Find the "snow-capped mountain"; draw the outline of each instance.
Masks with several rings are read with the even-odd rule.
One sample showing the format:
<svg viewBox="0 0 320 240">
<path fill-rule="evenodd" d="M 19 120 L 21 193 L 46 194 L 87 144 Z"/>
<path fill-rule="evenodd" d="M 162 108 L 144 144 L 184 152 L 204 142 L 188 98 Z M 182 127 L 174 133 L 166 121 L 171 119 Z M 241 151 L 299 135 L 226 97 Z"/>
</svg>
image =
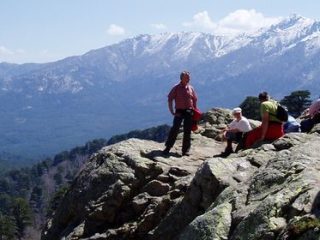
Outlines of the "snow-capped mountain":
<svg viewBox="0 0 320 240">
<path fill-rule="evenodd" d="M 203 110 L 215 106 L 231 107 L 237 105 L 248 95 L 255 95 L 262 90 L 266 90 L 278 99 L 294 90 L 301 89 L 308 89 L 315 95 L 320 89 L 320 22 L 299 16 L 293 15 L 272 26 L 250 34 L 244 34 L 233 37 L 217 36 L 205 33 L 165 33 L 154 35 L 142 35 L 99 49 L 91 51 L 81 56 L 70 57 L 56 62 L 41 64 L 25 64 L 21 65 L 0 63 L 0 97 L 2 104 L 0 108 L 4 114 L 0 124 L 2 126 L 3 138 L 0 150 L 13 151 L 25 150 L 42 144 L 43 153 L 70 147 L 96 137 L 105 137 L 134 128 L 151 126 L 169 120 L 166 107 L 166 95 L 174 83 L 178 82 L 179 72 L 185 69 L 190 70 L 192 77 L 191 81 L 198 93 L 200 106 Z"/>
</svg>

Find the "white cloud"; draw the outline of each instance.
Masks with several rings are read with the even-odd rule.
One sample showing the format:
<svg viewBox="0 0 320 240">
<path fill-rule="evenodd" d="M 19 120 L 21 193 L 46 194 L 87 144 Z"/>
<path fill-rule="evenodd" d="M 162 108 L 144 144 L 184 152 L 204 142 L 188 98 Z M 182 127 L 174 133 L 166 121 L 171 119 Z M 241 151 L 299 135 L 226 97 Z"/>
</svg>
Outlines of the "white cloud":
<svg viewBox="0 0 320 240">
<path fill-rule="evenodd" d="M 203 11 L 198 13 L 193 16 L 193 21 L 191 22 L 187 22 L 183 23 L 183 26 L 188 27 L 193 27 L 205 29 L 209 30 L 213 30 L 216 26 L 216 25 L 211 19 L 207 11 Z"/>
<path fill-rule="evenodd" d="M 270 26 L 280 20 L 280 18 L 265 17 L 262 13 L 260 13 L 253 9 L 250 10 L 240 9 L 231 13 L 222 19 L 218 22 L 218 26 L 223 28 L 235 30 L 235 31 L 246 32 L 256 30 L 260 28 Z"/>
<path fill-rule="evenodd" d="M 154 23 L 156 24 L 151 24 L 151 28 L 152 27 L 159 30 L 163 30 L 167 29 L 167 26 L 165 24 L 159 23 Z"/>
<path fill-rule="evenodd" d="M 25 51 L 22 49 L 10 49 L 4 46 L 0 46 L 0 62 L 17 62 L 17 59 L 21 58 L 25 56 Z"/>
<path fill-rule="evenodd" d="M 108 29 L 107 32 L 110 35 L 114 36 L 118 36 L 125 35 L 126 32 L 124 28 L 115 24 L 111 24 Z"/>
<path fill-rule="evenodd" d="M 5 56 L 12 55 L 15 53 L 13 51 L 3 46 L 0 46 L 0 56 Z"/>
<path fill-rule="evenodd" d="M 282 18 L 276 17 L 265 17 L 262 13 L 258 12 L 254 9 L 247 10 L 245 9 L 239 9 L 229 14 L 225 17 L 216 22 L 212 21 L 207 11 L 200 12 L 194 15 L 192 22 L 183 23 L 183 26 L 195 29 L 196 30 L 203 30 L 222 35 L 233 35 L 246 32 L 251 32 L 260 29 L 260 28 L 270 26 L 278 21 Z"/>
</svg>

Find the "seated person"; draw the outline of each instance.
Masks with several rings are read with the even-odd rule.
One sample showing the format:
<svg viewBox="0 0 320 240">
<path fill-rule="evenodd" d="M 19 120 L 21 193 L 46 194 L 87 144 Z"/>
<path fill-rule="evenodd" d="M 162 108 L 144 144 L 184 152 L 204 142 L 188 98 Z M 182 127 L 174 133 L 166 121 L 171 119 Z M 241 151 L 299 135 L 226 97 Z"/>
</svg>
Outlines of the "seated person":
<svg viewBox="0 0 320 240">
<path fill-rule="evenodd" d="M 307 118 L 303 120 L 301 122 L 301 132 L 307 132 L 311 131 L 311 130 L 315 124 L 320 123 L 320 98 L 318 99 L 310 105 L 310 107 L 306 110 L 304 118 Z"/>
<path fill-rule="evenodd" d="M 300 132 L 300 125 L 295 118 L 290 115 L 288 117 L 288 121 L 284 124 L 283 129 L 284 127 L 284 133 L 296 132 Z"/>
<path fill-rule="evenodd" d="M 262 124 L 258 127 L 247 133 L 245 140 L 244 147 L 249 148 L 255 144 L 266 140 L 273 141 L 283 136 L 284 134 L 282 121 L 276 118 L 276 114 L 278 103 L 270 98 L 267 92 L 261 92 L 258 97 L 260 102 L 260 109 Z"/>
<path fill-rule="evenodd" d="M 233 151 L 232 146 L 232 142 L 234 142 L 239 143 L 242 139 L 242 135 L 247 132 L 251 130 L 251 127 L 249 122 L 248 119 L 243 116 L 242 115 L 242 109 L 238 107 L 234 108 L 232 112 L 234 119 L 228 126 L 224 131 L 223 134 L 224 137 L 227 141 L 227 145 L 224 151 L 221 155 L 221 156 L 225 157 L 232 153 Z"/>
</svg>

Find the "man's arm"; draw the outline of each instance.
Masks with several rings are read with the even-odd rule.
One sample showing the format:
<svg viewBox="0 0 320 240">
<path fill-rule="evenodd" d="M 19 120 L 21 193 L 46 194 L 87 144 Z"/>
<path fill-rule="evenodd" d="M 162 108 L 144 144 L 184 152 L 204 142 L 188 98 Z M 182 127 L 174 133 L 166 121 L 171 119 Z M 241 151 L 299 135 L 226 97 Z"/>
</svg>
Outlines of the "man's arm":
<svg viewBox="0 0 320 240">
<path fill-rule="evenodd" d="M 173 109 L 173 100 L 175 99 L 176 95 L 176 87 L 173 87 L 168 95 L 168 106 L 169 110 L 172 115 L 175 115 L 175 113 Z"/>
<path fill-rule="evenodd" d="M 229 129 L 226 131 L 231 132 L 236 133 L 241 131 L 237 128 L 233 128 Z"/>
<path fill-rule="evenodd" d="M 262 132 L 261 136 L 260 141 L 263 141 L 265 138 L 267 131 L 269 123 L 269 113 L 267 112 L 265 112 L 262 117 L 262 122 L 261 129 L 262 127 Z"/>
<path fill-rule="evenodd" d="M 198 101 L 197 95 L 194 89 L 192 87 L 193 99 L 193 106 L 195 110 L 197 107 L 197 99 Z"/>
<path fill-rule="evenodd" d="M 229 132 L 233 132 L 235 133 L 240 131 L 237 126 L 238 125 L 236 121 L 234 119 L 227 127 L 226 131 Z"/>
<path fill-rule="evenodd" d="M 175 114 L 173 110 L 173 100 L 170 100 L 169 98 L 168 102 L 168 106 L 169 110 L 172 115 L 176 115 Z"/>
</svg>

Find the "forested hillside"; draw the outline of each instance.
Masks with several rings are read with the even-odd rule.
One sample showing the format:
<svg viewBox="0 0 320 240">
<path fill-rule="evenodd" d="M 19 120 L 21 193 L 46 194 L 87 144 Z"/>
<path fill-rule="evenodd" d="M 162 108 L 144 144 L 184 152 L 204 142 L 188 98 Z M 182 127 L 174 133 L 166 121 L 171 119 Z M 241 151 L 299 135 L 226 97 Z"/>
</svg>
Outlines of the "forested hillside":
<svg viewBox="0 0 320 240">
<path fill-rule="evenodd" d="M 23 236 L 27 239 L 40 239 L 40 230 L 46 218 L 46 215 L 51 213 L 56 207 L 61 197 L 68 189 L 70 184 L 75 178 L 90 155 L 98 151 L 104 146 L 108 145 L 133 137 L 158 141 L 163 141 L 167 135 L 169 127 L 165 125 L 140 131 L 138 130 L 124 134 L 115 136 L 108 141 L 105 139 L 98 139 L 88 142 L 83 146 L 76 147 L 68 151 L 64 151 L 51 158 L 48 158 L 32 166 L 5 172 L 0 177 L 0 239 L 12 239 L 19 238 Z"/>
</svg>

